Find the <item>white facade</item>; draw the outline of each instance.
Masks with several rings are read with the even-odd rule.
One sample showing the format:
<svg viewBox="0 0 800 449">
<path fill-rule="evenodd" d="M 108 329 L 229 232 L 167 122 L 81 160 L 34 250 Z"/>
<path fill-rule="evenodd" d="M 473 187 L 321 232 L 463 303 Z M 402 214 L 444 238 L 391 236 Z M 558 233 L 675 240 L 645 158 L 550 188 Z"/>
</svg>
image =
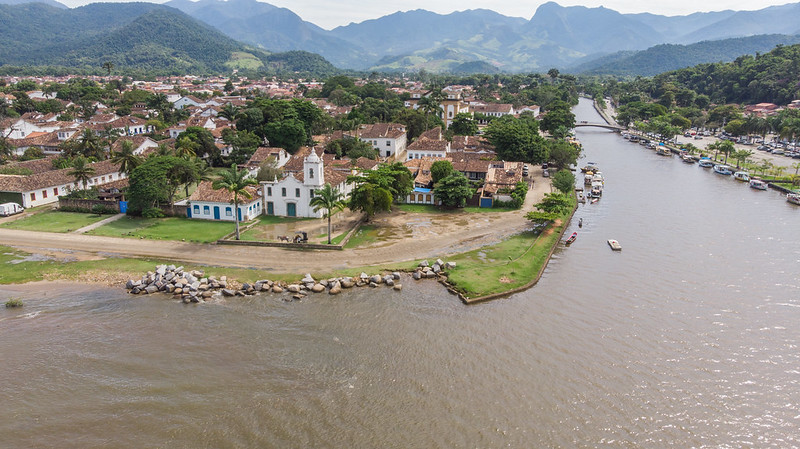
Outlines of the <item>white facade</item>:
<svg viewBox="0 0 800 449">
<path fill-rule="evenodd" d="M 55 202 L 57 202 L 59 196 L 70 193 L 72 190 L 83 189 L 83 184 L 73 181 L 22 192 L 22 206 L 26 208 L 34 207 Z M 124 173 L 113 173 L 95 176 L 89 180 L 87 187 L 91 188 L 126 178 Z"/>
<path fill-rule="evenodd" d="M 224 221 L 229 221 L 233 222 L 235 219 L 233 213 L 234 205 L 230 203 L 226 203 L 206 201 L 191 201 L 190 207 L 192 219 L 200 219 Z M 246 203 L 242 203 L 238 206 L 240 221 L 249 221 L 261 215 L 263 211 L 262 200 L 260 197 L 256 197 Z"/>
</svg>

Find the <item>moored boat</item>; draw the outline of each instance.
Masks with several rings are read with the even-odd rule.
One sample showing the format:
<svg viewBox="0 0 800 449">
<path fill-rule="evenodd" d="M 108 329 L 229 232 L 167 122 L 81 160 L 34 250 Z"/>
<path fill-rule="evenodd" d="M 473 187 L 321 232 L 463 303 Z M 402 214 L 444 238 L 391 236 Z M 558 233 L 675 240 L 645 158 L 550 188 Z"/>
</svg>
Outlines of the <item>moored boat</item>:
<svg viewBox="0 0 800 449">
<path fill-rule="evenodd" d="M 599 170 L 596 163 L 592 162 L 588 162 L 587 165 L 582 168 L 581 167 L 581 172 L 585 173 L 590 172 L 595 172 Z"/>
<path fill-rule="evenodd" d="M 706 157 L 700 159 L 698 165 L 703 168 L 711 168 L 715 165 L 711 159 Z"/>
<path fill-rule="evenodd" d="M 761 190 L 767 190 L 768 188 L 768 184 L 764 181 L 758 178 L 751 178 L 749 182 L 749 186 L 754 189 Z"/>
<path fill-rule="evenodd" d="M 714 165 L 713 169 L 715 173 L 723 175 L 732 175 L 733 173 L 729 166 L 720 164 L 716 164 L 718 165 Z"/>
<path fill-rule="evenodd" d="M 671 151 L 667 148 L 664 146 L 659 146 L 656 151 L 657 156 L 658 155 L 671 157 L 672 155 Z"/>
<path fill-rule="evenodd" d="M 620 244 L 617 240 L 613 239 L 610 239 L 607 241 L 609 246 L 610 246 L 613 251 L 621 251 L 622 248 Z"/>
<path fill-rule="evenodd" d="M 750 177 L 748 173 L 743 171 L 738 171 L 734 173 L 734 179 L 735 179 L 742 182 L 748 182 L 750 181 Z"/>
<path fill-rule="evenodd" d="M 800 193 L 788 193 L 787 196 L 787 201 L 791 203 L 796 205 L 800 205 Z"/>
<path fill-rule="evenodd" d="M 569 245 L 575 241 L 577 237 L 577 232 L 573 232 L 571 235 L 565 242 L 566 245 Z"/>
</svg>

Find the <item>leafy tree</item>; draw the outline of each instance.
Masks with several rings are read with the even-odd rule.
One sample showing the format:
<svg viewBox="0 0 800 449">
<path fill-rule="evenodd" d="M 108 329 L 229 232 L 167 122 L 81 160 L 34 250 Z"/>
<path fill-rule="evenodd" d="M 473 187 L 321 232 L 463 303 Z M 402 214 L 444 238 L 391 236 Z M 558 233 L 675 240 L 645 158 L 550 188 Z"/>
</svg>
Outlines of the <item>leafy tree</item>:
<svg viewBox="0 0 800 449">
<path fill-rule="evenodd" d="M 577 146 L 568 142 L 561 140 L 548 140 L 547 142 L 549 158 L 549 162 L 558 169 L 565 169 L 576 164 L 579 156 L 580 150 Z"/>
<path fill-rule="evenodd" d="M 175 178 L 179 171 L 175 167 L 181 165 L 187 165 L 191 162 L 174 156 L 153 155 L 149 157 L 141 164 L 132 170 L 129 179 L 129 185 L 128 196 L 129 200 L 128 215 L 141 215 L 143 211 L 154 208 L 161 204 L 166 204 L 171 202 L 179 183 Z"/>
<path fill-rule="evenodd" d="M 221 165 L 221 153 L 215 144 L 214 136 L 206 128 L 194 126 L 196 127 L 187 127 L 187 129 L 178 135 L 176 141 L 179 142 L 185 138 L 197 145 L 193 148 L 197 156 L 208 158 L 213 166 Z"/>
<path fill-rule="evenodd" d="M 308 139 L 305 128 L 300 120 L 296 119 L 289 119 L 278 122 L 274 122 L 268 123 L 262 127 L 264 135 L 273 146 L 284 148 L 290 153 L 294 154 L 300 147 L 306 143 Z"/>
<path fill-rule="evenodd" d="M 283 173 L 281 169 L 277 167 L 277 162 L 275 158 L 270 156 L 260 164 L 258 172 L 256 176 L 257 181 L 272 181 L 276 179 L 280 179 Z"/>
<path fill-rule="evenodd" d="M 111 160 L 112 162 L 119 165 L 119 171 L 129 176 L 136 167 L 142 163 L 142 158 L 135 154 L 134 155 L 133 143 L 129 140 L 124 140 L 121 144 L 120 151 L 113 153 Z"/>
<path fill-rule="evenodd" d="M 26 149 L 23 154 L 19 159 L 19 160 L 23 161 L 39 159 L 43 158 L 45 156 L 43 151 L 37 147 L 33 146 Z"/>
<path fill-rule="evenodd" d="M 76 182 L 80 182 L 83 186 L 84 191 L 88 189 L 88 183 L 95 174 L 95 170 L 84 156 L 79 156 L 72 161 L 71 169 L 67 174 L 75 178 Z"/>
<path fill-rule="evenodd" d="M 439 160 L 432 163 L 430 170 L 433 183 L 435 184 L 454 173 L 454 169 L 451 162 L 446 160 Z"/>
<path fill-rule="evenodd" d="M 526 219 L 530 220 L 536 228 L 544 227 L 555 221 L 560 215 L 560 214 L 552 212 L 536 211 L 531 211 L 525 214 Z"/>
<path fill-rule="evenodd" d="M 393 200 L 391 191 L 387 188 L 369 181 L 365 179 L 364 181 L 358 183 L 352 190 L 348 204 L 349 208 L 354 211 L 363 211 L 367 216 L 367 221 L 378 212 L 383 211 L 390 211 Z"/>
<path fill-rule="evenodd" d="M 474 192 L 468 179 L 460 172 L 450 172 L 452 173 L 442 179 L 434 186 L 434 196 L 446 207 L 464 207 L 467 201 L 473 196 Z"/>
<path fill-rule="evenodd" d="M 548 193 L 550 194 L 545 194 L 543 200 L 535 205 L 536 208 L 544 212 L 560 214 L 564 214 L 569 212 L 573 206 L 571 199 L 562 193 Z"/>
<path fill-rule="evenodd" d="M 478 133 L 478 126 L 476 122 L 469 113 L 458 113 L 453 119 L 453 121 L 449 128 L 453 133 L 454 135 L 473 136 Z"/>
<path fill-rule="evenodd" d="M 741 150 L 737 150 L 732 153 L 732 157 L 737 161 L 737 168 L 739 168 L 740 164 L 744 164 L 754 153 L 753 151 L 745 149 Z"/>
<path fill-rule="evenodd" d="M 499 158 L 506 160 L 527 162 L 536 164 L 544 162 L 548 159 L 547 149 L 544 139 L 539 135 L 537 122 L 532 118 L 517 118 L 507 115 L 492 121 L 488 126 L 485 134 L 489 142 L 494 145 Z"/>
<path fill-rule="evenodd" d="M 238 211 L 240 202 L 239 196 L 249 199 L 253 197 L 247 189 L 248 186 L 256 185 L 258 182 L 250 176 L 247 170 L 238 170 L 236 164 L 232 164 L 229 170 L 224 171 L 220 173 L 220 178 L 212 183 L 212 188 L 216 190 L 223 189 L 233 194 L 234 213 L 235 229 L 235 239 L 240 240 L 239 219 Z"/>
<path fill-rule="evenodd" d="M 377 156 L 377 151 L 368 143 L 359 139 L 346 137 L 342 139 L 330 140 L 325 147 L 325 153 L 334 154 L 339 158 L 346 156 L 354 160 L 360 157 L 366 157 L 374 160 Z"/>
<path fill-rule="evenodd" d="M 91 129 L 85 128 L 77 141 L 77 151 L 85 157 L 97 160 L 105 159 L 105 153 L 102 142 L 98 135 L 94 133 Z"/>
<path fill-rule="evenodd" d="M 314 212 L 325 209 L 324 218 L 327 218 L 328 244 L 331 244 L 331 217 L 345 206 L 342 193 L 337 190 L 332 188 L 330 184 L 326 183 L 324 187 L 316 191 L 314 196 L 309 203 L 313 208 Z"/>
<path fill-rule="evenodd" d="M 257 149 L 262 140 L 254 133 L 244 130 L 240 131 L 236 131 L 227 127 L 222 133 L 222 138 L 224 142 L 232 147 L 231 153 L 228 159 L 231 163 L 242 164 L 246 163 Z"/>
<path fill-rule="evenodd" d="M 565 194 L 570 194 L 574 192 L 575 184 L 575 178 L 574 174 L 570 171 L 565 169 L 561 169 L 554 174 L 551 179 L 552 185 L 557 189 Z"/>
<path fill-rule="evenodd" d="M 567 108 L 560 108 L 548 111 L 541 121 L 541 129 L 547 132 L 554 137 L 563 138 L 565 137 L 565 131 L 574 128 L 575 124 L 575 115 Z"/>
<path fill-rule="evenodd" d="M 352 192 L 348 207 L 352 210 L 359 210 L 365 212 L 369 218 L 377 212 L 390 210 L 395 198 L 405 198 L 413 188 L 413 178 L 410 171 L 400 161 L 390 164 L 383 164 L 372 170 L 368 170 L 359 175 L 349 177 L 348 181 L 356 184 Z"/>
</svg>

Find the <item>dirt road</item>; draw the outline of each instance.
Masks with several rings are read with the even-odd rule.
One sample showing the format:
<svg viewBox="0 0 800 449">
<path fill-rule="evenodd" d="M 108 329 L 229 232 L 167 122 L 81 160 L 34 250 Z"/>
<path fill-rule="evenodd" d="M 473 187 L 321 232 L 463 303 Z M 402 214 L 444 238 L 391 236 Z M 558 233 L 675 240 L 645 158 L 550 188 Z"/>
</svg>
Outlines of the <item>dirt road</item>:
<svg viewBox="0 0 800 449">
<path fill-rule="evenodd" d="M 44 254 L 62 253 L 66 256 L 93 257 L 143 257 L 219 266 L 242 267 L 273 270 L 277 273 L 332 272 L 347 268 L 395 263 L 441 257 L 491 244 L 527 228 L 529 223 L 523 215 L 551 189 L 549 181 L 536 175 L 537 183 L 529 190 L 524 207 L 517 211 L 470 214 L 457 214 L 457 219 L 447 220 L 448 214 L 410 214 L 399 212 L 376 217 L 375 222 L 389 230 L 400 229 L 397 225 L 409 220 L 436 223 L 435 228 L 422 226 L 427 231 L 382 240 L 363 248 L 338 251 L 332 250 L 296 250 L 266 247 L 255 247 L 202 244 L 157 240 L 143 240 L 75 234 L 48 233 L 5 229 L 0 230 L 0 244 L 14 247 L 31 253 Z M 542 169 L 534 168 L 535 174 L 540 175 Z"/>
</svg>

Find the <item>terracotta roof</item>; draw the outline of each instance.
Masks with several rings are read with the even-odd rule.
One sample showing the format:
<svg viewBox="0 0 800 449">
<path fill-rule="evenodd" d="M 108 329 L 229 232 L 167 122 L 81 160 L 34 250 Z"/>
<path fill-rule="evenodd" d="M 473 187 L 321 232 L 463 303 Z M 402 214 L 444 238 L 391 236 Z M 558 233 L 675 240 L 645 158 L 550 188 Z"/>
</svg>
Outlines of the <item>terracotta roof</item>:
<svg viewBox="0 0 800 449">
<path fill-rule="evenodd" d="M 474 113 L 501 113 L 510 114 L 513 109 L 513 105 L 509 104 L 490 103 L 485 105 L 470 105 L 470 111 Z"/>
<path fill-rule="evenodd" d="M 417 139 L 426 139 L 424 138 L 435 140 L 443 140 L 442 128 L 438 126 L 425 132 L 420 135 Z"/>
<path fill-rule="evenodd" d="M 276 151 L 282 150 L 281 148 L 271 147 L 259 147 L 253 154 L 245 165 L 249 167 L 258 167 L 268 158 Z"/>
<path fill-rule="evenodd" d="M 213 189 L 211 181 L 202 181 L 189 198 L 189 201 L 199 201 L 224 203 L 233 204 L 233 194 L 225 189 Z M 240 204 L 247 204 L 261 197 L 261 189 L 256 185 L 254 186 L 249 186 L 245 189 L 252 195 L 252 200 L 247 200 L 246 198 L 240 197 Z"/>
<path fill-rule="evenodd" d="M 0 191 L 7 192 L 24 192 L 56 186 L 75 183 L 75 178 L 68 174 L 73 168 L 66 168 L 64 169 L 48 171 L 25 176 L 0 175 Z M 118 165 L 108 160 L 91 164 L 89 165 L 95 169 L 94 177 L 117 173 L 119 169 Z"/>
<path fill-rule="evenodd" d="M 451 151 L 463 151 L 470 150 L 477 151 L 494 152 L 494 148 L 483 136 L 453 136 L 451 147 Z"/>
<path fill-rule="evenodd" d="M 369 124 L 363 125 L 359 128 L 359 136 L 362 138 L 393 138 L 395 139 L 401 137 L 406 131 L 405 126 L 401 124 L 391 123 L 378 123 L 370 125 Z"/>
<path fill-rule="evenodd" d="M 484 186 L 484 191 L 490 193 L 496 193 L 499 189 L 504 188 L 513 187 L 520 181 L 522 181 L 522 162 L 504 162 L 502 168 L 490 167 L 487 173 L 486 180 Z"/>
<path fill-rule="evenodd" d="M 445 140 L 418 139 L 407 147 L 407 151 L 437 151 L 446 152 L 449 147 L 449 143 Z"/>
<path fill-rule="evenodd" d="M 28 161 L 12 162 L 5 165 L 5 167 L 17 167 L 27 169 L 31 171 L 33 175 L 34 174 L 49 172 L 53 170 L 52 161 L 57 157 L 53 155 L 41 159 L 37 159 Z"/>
</svg>

